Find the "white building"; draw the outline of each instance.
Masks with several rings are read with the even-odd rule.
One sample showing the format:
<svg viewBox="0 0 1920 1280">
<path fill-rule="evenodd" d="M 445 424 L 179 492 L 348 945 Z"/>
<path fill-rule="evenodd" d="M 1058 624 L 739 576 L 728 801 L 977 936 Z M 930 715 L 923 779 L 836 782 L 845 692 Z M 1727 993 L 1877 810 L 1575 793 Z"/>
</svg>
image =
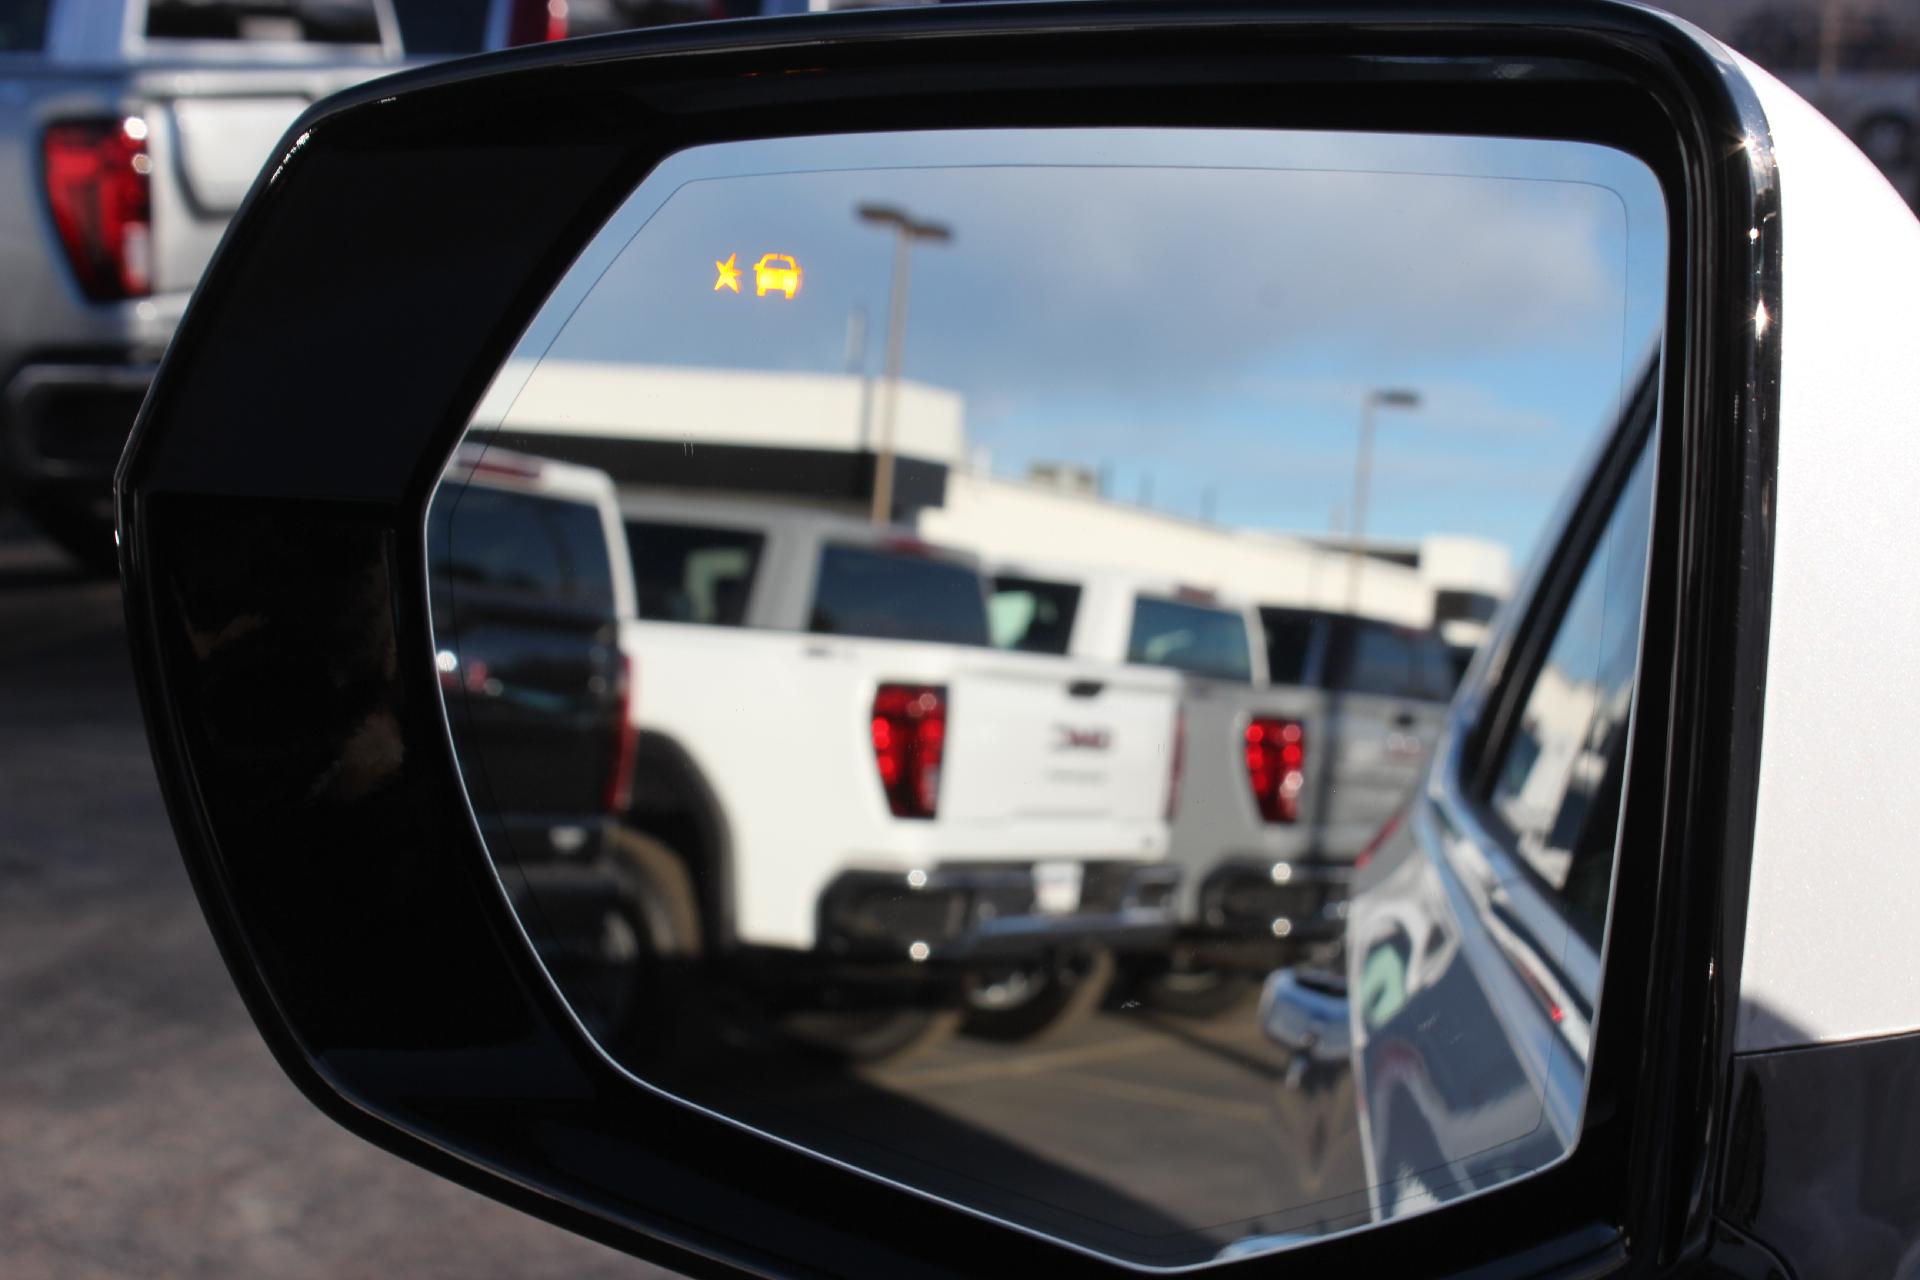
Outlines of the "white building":
<svg viewBox="0 0 1920 1280">
<path fill-rule="evenodd" d="M 1086 491 L 961 471 L 949 477 L 945 502 L 920 512 L 919 529 L 931 542 L 967 548 L 990 560 L 1017 560 L 1024 557 L 1127 568 L 1258 603 L 1347 609 L 1351 559 L 1296 538 L 1226 527 L 1114 501 Z M 1414 627 L 1431 624 L 1434 597 L 1415 571 L 1370 558 L 1359 564 L 1357 612 Z"/>
<path fill-rule="evenodd" d="M 1036 557 L 1142 571 L 1260 603 L 1354 611 L 1412 627 L 1434 624 L 1439 593 L 1464 591 L 1502 599 L 1512 584 L 1505 548 L 1476 539 L 1434 534 L 1412 550 L 1371 545 L 1357 564 L 1346 548 L 1308 537 L 1227 527 L 1112 500 L 1099 494 L 1096 472 L 1061 462 L 1025 481 L 998 476 L 970 463 L 963 398 L 950 390 L 903 381 L 893 433 L 896 520 L 915 525 L 924 538 L 998 560 Z M 502 376 L 475 420 L 500 422 L 500 444 L 604 469 L 622 486 L 801 502 L 864 515 L 870 503 L 883 395 L 877 384 L 860 376 L 547 360 Z"/>
</svg>

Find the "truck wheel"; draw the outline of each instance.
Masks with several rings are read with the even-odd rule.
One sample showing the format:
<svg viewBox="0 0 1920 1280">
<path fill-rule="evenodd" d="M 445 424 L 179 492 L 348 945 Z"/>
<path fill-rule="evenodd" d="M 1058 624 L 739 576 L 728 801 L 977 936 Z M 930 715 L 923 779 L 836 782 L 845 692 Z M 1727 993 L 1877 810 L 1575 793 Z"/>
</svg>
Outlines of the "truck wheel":
<svg viewBox="0 0 1920 1280">
<path fill-rule="evenodd" d="M 780 1023 L 788 1036 L 808 1048 L 851 1064 L 873 1065 L 900 1062 L 925 1053 L 946 1042 L 959 1029 L 964 1015 L 959 1010 L 903 1008 L 899 1009 L 844 1011 L 811 1010 L 787 1014 Z"/>
<path fill-rule="evenodd" d="M 579 963 L 556 969 L 554 975 L 568 1002 L 593 1039 L 611 1052 L 621 1047 L 647 998 L 645 992 L 649 961 L 635 921 L 625 910 L 610 910 L 602 919 L 600 933 L 591 950 Z"/>
<path fill-rule="evenodd" d="M 584 1023 L 605 1048 L 619 1056 L 636 1051 L 661 1052 L 669 1036 L 683 1031 L 690 963 L 701 951 L 700 918 L 690 876 L 682 859 L 658 841 L 620 825 L 609 832 L 602 855 L 622 884 L 618 905 L 608 911 L 591 973 L 578 976 L 567 991 Z"/>
<path fill-rule="evenodd" d="M 1247 1003 L 1258 989 L 1253 975 L 1240 971 L 1215 967 L 1167 967 L 1147 976 L 1140 985 L 1141 1000 L 1150 1008 L 1184 1018 L 1203 1019 L 1219 1017 Z"/>
<path fill-rule="evenodd" d="M 95 513 L 84 504 L 37 497 L 22 497 L 19 504 L 21 510 L 46 538 L 60 548 L 89 575 L 105 577 L 117 575 L 117 550 L 112 519 Z"/>
<path fill-rule="evenodd" d="M 967 1034 L 986 1039 L 1008 1042 L 1029 1040 L 1045 1034 L 1057 1034 L 1086 1020 L 1099 1006 L 1112 983 L 1116 967 L 1112 952 L 1100 949 L 1065 958 L 969 975 L 965 985 L 967 1006 L 963 1029 Z"/>
<path fill-rule="evenodd" d="M 696 958 L 702 951 L 701 917 L 696 893 L 686 861 L 664 843 L 623 825 L 614 827 L 605 842 L 604 855 L 626 886 L 626 894 L 645 928 L 649 947 L 656 956 L 671 958 Z"/>
</svg>

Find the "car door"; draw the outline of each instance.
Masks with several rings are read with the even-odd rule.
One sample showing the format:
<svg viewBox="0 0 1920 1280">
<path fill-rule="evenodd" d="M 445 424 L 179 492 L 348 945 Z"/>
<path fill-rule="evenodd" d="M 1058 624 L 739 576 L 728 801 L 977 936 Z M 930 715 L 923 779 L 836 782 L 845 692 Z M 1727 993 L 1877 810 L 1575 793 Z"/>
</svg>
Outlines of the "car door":
<svg viewBox="0 0 1920 1280">
<path fill-rule="evenodd" d="M 1615 853 L 1638 651 L 1650 520 L 1651 463 L 1643 451 L 1617 490 L 1590 497 L 1587 538 L 1574 534 L 1544 574 L 1510 644 L 1507 671 L 1456 704 L 1468 717 L 1451 724 L 1425 788 L 1399 827 L 1362 861 L 1350 913 L 1348 962 L 1362 1127 L 1376 1214 L 1387 1216 L 1451 1198 L 1549 1162 L 1571 1147 L 1579 1131 Z"/>
</svg>

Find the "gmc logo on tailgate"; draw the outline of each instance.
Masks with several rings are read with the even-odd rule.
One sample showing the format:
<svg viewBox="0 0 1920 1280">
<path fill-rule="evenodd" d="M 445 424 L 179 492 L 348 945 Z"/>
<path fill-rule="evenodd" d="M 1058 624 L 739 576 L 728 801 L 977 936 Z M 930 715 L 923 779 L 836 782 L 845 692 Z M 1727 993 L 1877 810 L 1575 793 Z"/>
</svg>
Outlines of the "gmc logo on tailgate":
<svg viewBox="0 0 1920 1280">
<path fill-rule="evenodd" d="M 1111 746 L 1111 732 L 1102 728 L 1084 728 L 1065 725 L 1055 725 L 1054 749 L 1058 751 L 1074 751 L 1078 750 L 1105 751 Z"/>
</svg>

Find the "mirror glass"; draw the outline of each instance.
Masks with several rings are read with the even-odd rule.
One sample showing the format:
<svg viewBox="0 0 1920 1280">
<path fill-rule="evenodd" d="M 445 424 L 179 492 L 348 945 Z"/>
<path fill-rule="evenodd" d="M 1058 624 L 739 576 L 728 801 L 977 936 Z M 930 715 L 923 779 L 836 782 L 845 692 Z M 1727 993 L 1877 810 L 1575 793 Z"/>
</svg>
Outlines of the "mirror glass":
<svg viewBox="0 0 1920 1280">
<path fill-rule="evenodd" d="M 1573 788 L 1596 705 L 1623 727 L 1636 671 L 1645 544 L 1645 502 L 1621 517 L 1620 552 L 1579 607 L 1613 612 L 1607 641 L 1574 639 L 1476 806 L 1500 817 L 1439 838 L 1422 818 L 1379 894 L 1353 872 L 1382 830 L 1461 773 L 1454 691 L 1500 664 L 1473 659 L 1525 612 L 1526 564 L 1555 543 L 1555 515 L 1659 358 L 1669 235 L 1659 184 L 1638 160 L 1596 145 L 1503 139 L 1212 130 L 1033 130 L 796 138 L 693 148 L 661 163 L 582 252 L 495 378 L 436 492 L 425 526 L 439 685 L 475 819 L 528 939 L 588 1033 L 645 1087 L 899 1184 L 1118 1260 L 1162 1268 L 1269 1250 L 1437 1205 L 1558 1160 L 1578 1137 L 1608 900 L 1619 789 Z M 1597 847 L 1572 889 L 1555 822 L 1576 790 Z M 1524 978 L 1552 973 L 1580 1014 L 1543 1021 Z"/>
</svg>

